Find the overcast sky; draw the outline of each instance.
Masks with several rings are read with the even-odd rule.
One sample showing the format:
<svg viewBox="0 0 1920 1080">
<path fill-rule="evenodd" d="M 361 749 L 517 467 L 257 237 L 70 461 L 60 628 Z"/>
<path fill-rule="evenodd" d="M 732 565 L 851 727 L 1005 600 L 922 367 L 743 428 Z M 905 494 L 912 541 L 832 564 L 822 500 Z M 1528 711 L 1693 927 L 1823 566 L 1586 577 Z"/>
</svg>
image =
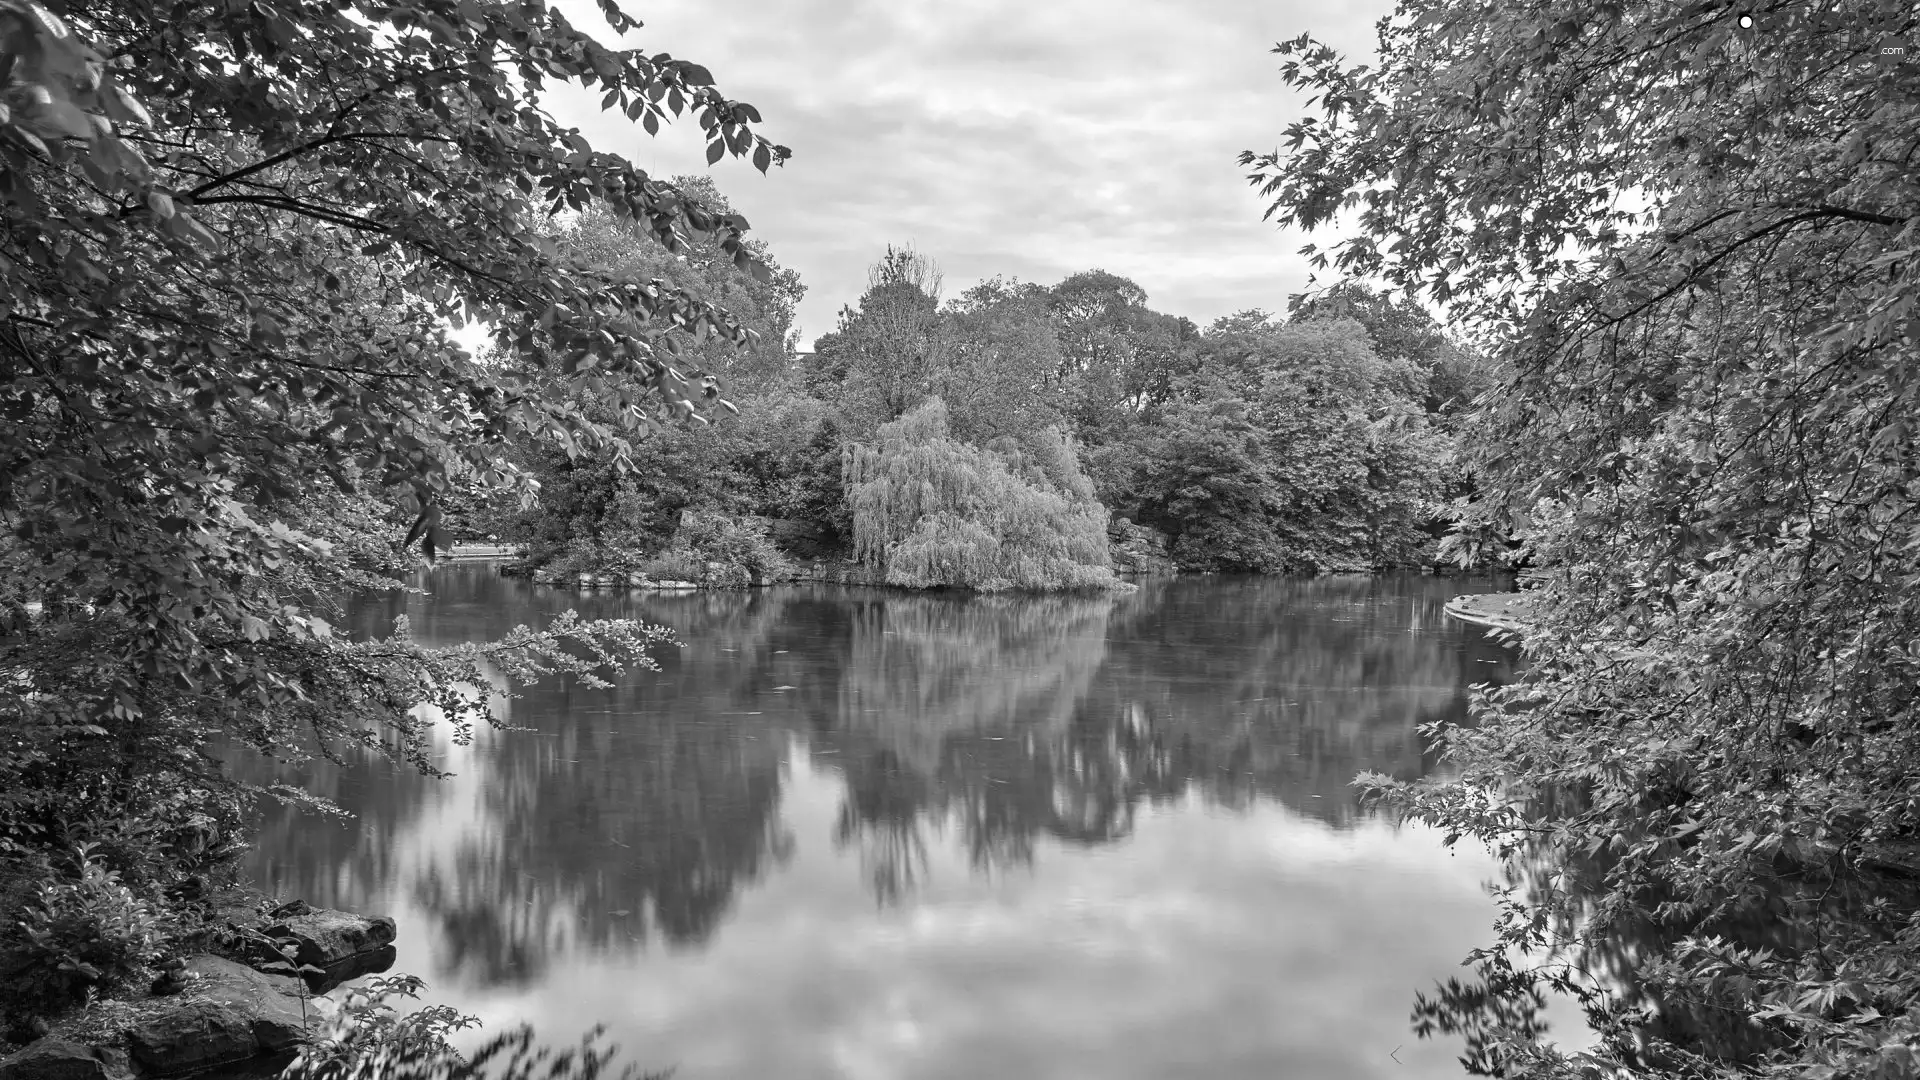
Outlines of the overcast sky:
<svg viewBox="0 0 1920 1080">
<path fill-rule="evenodd" d="M 647 25 L 618 40 L 588 0 L 560 0 L 570 19 L 609 42 L 665 52 L 709 66 L 723 91 L 760 109 L 764 135 L 795 150 L 791 163 L 764 176 L 731 156 L 708 170 L 696 123 L 684 122 L 655 140 L 619 115 L 599 113 L 596 94 L 554 95 L 548 106 L 565 124 L 577 124 L 598 149 L 622 153 L 656 176 L 708 171 L 784 266 L 797 269 L 809 289 L 799 314 L 802 348 L 834 327 L 837 311 L 859 297 L 868 267 L 889 244 L 911 244 L 942 265 L 949 296 L 994 274 L 1050 284 L 1075 271 L 1097 267 L 1132 278 L 1148 291 L 1151 306 L 1201 322 L 1253 306 L 1279 311 L 1307 279 L 1301 236 L 1262 222 L 1263 205 L 1234 159 L 1241 149 L 1270 150 L 1302 104 L 1281 83 L 1271 45 L 1307 31 L 1351 54 L 1371 54 L 1374 21 L 1392 8 L 1389 0 L 1337 3 L 1230 0 L 652 0 L 623 5 Z"/>
</svg>

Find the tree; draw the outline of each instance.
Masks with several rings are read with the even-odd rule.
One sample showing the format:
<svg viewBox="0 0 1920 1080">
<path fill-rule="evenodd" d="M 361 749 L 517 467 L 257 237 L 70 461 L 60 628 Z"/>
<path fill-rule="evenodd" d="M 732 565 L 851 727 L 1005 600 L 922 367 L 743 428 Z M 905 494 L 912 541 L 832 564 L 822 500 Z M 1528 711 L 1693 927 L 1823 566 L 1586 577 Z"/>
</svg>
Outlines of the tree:
<svg viewBox="0 0 1920 1080">
<path fill-rule="evenodd" d="M 676 255 L 606 209 L 595 207 L 548 228 L 556 252 L 622 277 L 668 282 L 698 301 L 725 309 L 750 336 L 747 347 L 714 337 L 685 346 L 679 359 L 729 381 L 744 379 L 754 399 L 742 398 L 747 416 L 726 408 L 709 424 L 663 425 L 639 433 L 624 444 L 585 450 L 523 436 L 515 441 L 511 459 L 525 466 L 540 486 L 541 499 L 504 523 L 511 534 L 528 542 L 531 563 L 561 563 L 560 572 L 625 570 L 667 545 L 687 508 L 759 513 L 759 506 L 735 505 L 728 493 L 744 482 L 733 466 L 776 432 L 788 393 L 779 387 L 790 376 L 792 312 L 804 290 L 797 274 L 775 262 L 763 241 L 748 241 L 749 248 L 769 272 L 765 281 L 738 272 L 716 239 L 691 230 L 689 243 Z M 542 358 L 502 353 L 490 359 L 598 422 L 613 424 L 626 401 L 646 387 L 623 375 L 586 383 L 545 367 Z M 709 178 L 678 177 L 674 183 L 715 213 L 729 205 Z"/>
<path fill-rule="evenodd" d="M 764 170 L 788 154 L 754 132 L 758 110 L 724 96 L 699 64 L 603 46 L 542 4 L 416 2 L 264 5 L 72 5 L 62 17 L 26 0 L 3 0 L 0 20 L 0 504 L 12 612 L 0 644 L 0 857 L 45 874 L 79 840 L 106 838 L 162 884 L 192 869 L 209 831 L 234 827 L 238 790 L 203 748 L 217 736 L 281 757 L 362 744 L 430 768 L 417 703 L 436 702 L 451 717 L 488 717 L 480 660 L 524 678 L 644 659 L 661 635 L 626 621 L 556 624 L 437 654 L 405 638 L 351 642 L 330 628 L 321 599 L 378 580 L 360 556 L 379 555 L 341 528 L 371 501 L 397 502 L 429 556 L 447 543 L 439 508 L 453 461 L 466 461 L 488 486 L 528 489 L 501 449 L 525 435 L 625 459 L 628 434 L 706 410 L 718 391 L 675 360 L 694 340 L 751 338 L 733 317 L 680 289 L 559 251 L 542 225 L 553 212 L 599 207 L 673 251 L 687 250 L 689 226 L 744 270 L 768 276 L 743 241 L 744 218 L 711 209 L 556 123 L 538 104 L 550 79 L 590 86 L 651 133 L 669 115 L 692 115 L 708 136 L 711 160 L 732 152 Z M 487 320 L 497 347 L 612 403 L 597 419 L 521 371 L 472 363 L 443 327 Z M 600 9 L 620 32 L 638 25 L 609 0 Z"/>
<path fill-rule="evenodd" d="M 882 258 L 869 269 L 868 287 L 854 308 L 842 308 L 837 329 L 817 340 L 809 388 L 816 395 L 837 401 L 852 431 L 862 436 L 901 416 L 931 395 L 946 365 L 947 339 L 940 313 L 941 271 L 931 258 L 908 247 L 888 246 Z"/>
<path fill-rule="evenodd" d="M 996 278 L 979 284 L 948 303 L 944 309 L 947 361 L 935 381 L 938 395 L 947 405 L 954 438 L 981 446 L 1001 437 L 1030 442 L 1034 436 L 1060 426 L 1064 418 L 1047 384 L 1061 362 L 1061 349 L 1047 305 L 1046 291 L 1038 286 Z"/>
<path fill-rule="evenodd" d="M 1422 372 L 1425 381 L 1424 406 L 1429 413 L 1462 414 L 1493 381 L 1492 368 L 1484 358 L 1452 341 L 1433 316 L 1405 295 L 1396 299 L 1348 279 L 1323 291 L 1293 296 L 1289 302 L 1289 319 L 1352 318 L 1365 327 L 1377 354 L 1386 360 L 1406 362 Z"/>
<path fill-rule="evenodd" d="M 1428 517 L 1450 449 L 1428 429 L 1413 396 L 1419 378 L 1410 365 L 1377 357 L 1362 326 L 1350 320 L 1322 320 L 1278 325 L 1256 310 L 1218 319 L 1199 343 L 1200 372 L 1176 385 L 1176 398 L 1154 425 L 1144 463 L 1127 485 L 1135 494 L 1128 510 L 1171 536 L 1175 561 L 1192 569 L 1282 573 L 1384 568 L 1416 562 L 1426 545 L 1421 526 Z"/>
<path fill-rule="evenodd" d="M 773 258 L 765 240 L 747 240 L 744 246 L 767 271 L 766 278 L 740 273 L 721 236 L 698 229 L 684 213 L 681 227 L 689 242 L 677 253 L 662 246 L 643 228 L 602 207 L 593 206 L 552 230 L 552 241 L 566 254 L 633 280 L 660 280 L 688 295 L 724 311 L 754 336 L 745 348 L 717 336 L 683 350 L 682 359 L 728 380 L 743 379 L 749 387 L 784 377 L 792 359 L 794 310 L 806 291 L 796 271 L 784 268 Z M 709 176 L 674 176 L 670 182 L 683 195 L 711 214 L 732 215 L 732 205 Z"/>
<path fill-rule="evenodd" d="M 1132 280 L 1097 269 L 1071 275 L 1049 290 L 1064 358 L 1055 378 L 1065 390 L 1082 433 L 1124 425 L 1124 416 L 1167 400 L 1174 379 L 1193 370 L 1190 345 L 1199 334 L 1191 321 L 1153 311 L 1146 306 L 1148 294 Z"/>
<path fill-rule="evenodd" d="M 1011 444 L 992 450 L 970 446 L 949 437 L 945 404 L 936 398 L 879 429 L 875 444 L 849 446 L 846 469 L 847 500 L 851 506 L 855 557 L 883 570 L 888 583 L 918 588 L 955 587 L 981 590 L 1108 588 L 1116 586 L 1107 551 L 1106 510 L 1096 502 L 1064 435 L 1055 432 L 1044 453 L 1029 456 Z"/>
<path fill-rule="evenodd" d="M 1515 381 L 1487 410 L 1475 456 L 1491 504 L 1520 521 L 1553 573 L 1521 683 L 1486 696 L 1475 728 L 1442 733 L 1460 779 L 1416 787 L 1369 781 L 1407 813 L 1489 842 L 1516 862 L 1499 946 L 1476 954 L 1482 983 L 1448 990 L 1422 1007 L 1428 1021 L 1472 1033 L 1474 1064 L 1512 1074 L 1910 1076 L 1920 990 L 1915 892 L 1916 664 L 1920 451 L 1913 437 L 1920 183 L 1910 151 L 1920 107 L 1920 68 L 1882 61 L 1879 42 L 1917 31 L 1912 7 L 1856 2 L 1775 7 L 1475 5 L 1416 0 L 1382 25 L 1380 67 L 1361 69 L 1305 38 L 1281 46 L 1288 82 L 1315 95 L 1322 115 L 1289 126 L 1285 151 L 1244 158 L 1281 219 L 1310 229 L 1351 208 L 1357 231 L 1320 255 L 1325 265 L 1419 291 L 1474 327 Z M 1603 1041 L 1587 1055 L 1544 1048 L 1523 1002 L 1545 987 L 1580 994 Z M 1518 968 L 1513 950 L 1552 951 L 1548 965 Z"/>
</svg>

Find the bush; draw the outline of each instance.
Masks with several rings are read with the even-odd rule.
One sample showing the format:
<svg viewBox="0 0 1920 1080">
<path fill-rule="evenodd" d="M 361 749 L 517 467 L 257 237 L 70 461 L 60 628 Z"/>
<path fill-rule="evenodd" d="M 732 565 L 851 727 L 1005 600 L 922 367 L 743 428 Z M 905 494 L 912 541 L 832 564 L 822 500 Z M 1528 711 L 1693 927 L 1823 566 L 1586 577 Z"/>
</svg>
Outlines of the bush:
<svg viewBox="0 0 1920 1080">
<path fill-rule="evenodd" d="M 914 588 L 955 587 L 981 590 L 1117 587 L 1109 559 L 1105 508 L 1096 501 L 1069 442 L 1057 435 L 1045 436 L 1026 448 L 1010 445 L 998 451 L 963 444 L 948 437 L 946 407 L 937 398 L 879 429 L 876 446 L 850 446 L 847 457 L 847 490 L 853 512 L 855 557 L 884 569 L 888 583 Z"/>
<path fill-rule="evenodd" d="M 467 1064 L 446 1036 L 478 1025 L 478 1020 L 444 1005 L 430 1006 L 402 1016 L 389 1002 L 398 998 L 417 998 L 424 984 L 416 976 L 371 977 L 363 987 L 349 988 L 337 1015 L 301 1049 L 297 1057 L 281 1074 L 285 1080 L 346 1080 L 389 1076 L 400 1070 L 415 1075 L 447 1075 Z"/>
<path fill-rule="evenodd" d="M 676 581 L 699 582 L 704 574 L 704 564 L 692 552 L 671 550 L 642 561 L 639 565 L 639 570 L 654 581 Z"/>
<path fill-rule="evenodd" d="M 112 988 L 141 973 L 159 954 L 165 926 L 154 906 L 123 884 L 118 873 L 107 869 L 93 857 L 94 844 L 77 846 L 78 880 L 42 881 L 14 927 L 10 1010 L 50 1010 L 83 999 L 89 990 Z"/>
<path fill-rule="evenodd" d="M 644 1074 L 629 1062 L 614 1073 L 610 1068 L 618 1048 L 599 1045 L 600 1028 L 589 1032 L 577 1047 L 555 1052 L 534 1047 L 531 1029 L 523 1025 L 492 1038 L 469 1057 L 458 1052 L 447 1036 L 479 1025 L 477 1019 L 445 1006 L 429 1006 L 403 1016 L 390 1003 L 398 998 L 417 998 L 424 985 L 418 977 L 402 975 L 369 979 L 365 987 L 350 990 L 337 1015 L 305 1047 L 281 1075 L 284 1080 L 544 1080 L 596 1080 L 604 1074 L 623 1080 L 667 1080 L 664 1074 Z"/>
<path fill-rule="evenodd" d="M 763 523 L 755 519 L 742 519 L 711 511 L 688 511 L 684 516 L 669 548 L 638 567 L 655 580 L 701 581 L 719 587 L 744 588 L 754 583 L 790 579 L 796 573 L 793 563 L 771 540 Z M 718 574 L 709 573 L 709 564 L 720 564 Z"/>
</svg>

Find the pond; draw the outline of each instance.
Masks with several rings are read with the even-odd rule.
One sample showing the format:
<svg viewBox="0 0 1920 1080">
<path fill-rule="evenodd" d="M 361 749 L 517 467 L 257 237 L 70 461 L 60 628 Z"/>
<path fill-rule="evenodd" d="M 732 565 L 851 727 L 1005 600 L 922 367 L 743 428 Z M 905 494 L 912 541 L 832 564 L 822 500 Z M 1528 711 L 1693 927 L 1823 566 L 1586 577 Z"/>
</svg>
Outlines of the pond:
<svg viewBox="0 0 1920 1080">
<path fill-rule="evenodd" d="M 684 644 L 604 691 L 554 679 L 506 703 L 517 732 L 481 732 L 470 746 L 439 746 L 450 779 L 434 781 L 385 767 L 309 767 L 303 779 L 356 815 L 349 823 L 273 811 L 247 869 L 269 892 L 399 920 L 399 971 L 428 979 L 431 1001 L 448 1002 L 498 1028 L 525 1020 L 557 1042 L 601 1022 L 634 1062 L 689 1080 L 714 1078 L 1457 1077 L 1457 1044 L 1416 1040 L 1407 1027 L 1413 994 L 1459 971 L 1466 950 L 1489 941 L 1491 860 L 1477 850 L 1447 851 L 1434 833 L 1371 818 L 1347 784 L 1362 769 L 1415 778 L 1435 767 L 1418 725 L 1463 717 L 1468 685 L 1510 676 L 1511 654 L 1440 611 L 1448 596 L 1494 585 L 1424 577 L 1162 579 L 1117 597 L 959 597 L 816 585 L 702 594 L 572 593 L 499 576 L 483 563 L 446 566 L 422 577 L 432 594 L 367 597 L 348 620 L 356 634 L 385 633 L 400 614 L 428 644 L 482 639 L 574 607 L 589 617 L 631 616 L 673 628 Z"/>
</svg>

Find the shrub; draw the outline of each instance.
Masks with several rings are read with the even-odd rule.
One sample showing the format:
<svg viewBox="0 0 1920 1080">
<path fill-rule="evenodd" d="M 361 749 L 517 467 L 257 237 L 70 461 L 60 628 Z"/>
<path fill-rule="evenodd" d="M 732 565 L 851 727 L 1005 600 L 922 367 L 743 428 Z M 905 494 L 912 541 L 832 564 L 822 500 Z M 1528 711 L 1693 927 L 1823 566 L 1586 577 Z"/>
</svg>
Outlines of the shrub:
<svg viewBox="0 0 1920 1080">
<path fill-rule="evenodd" d="M 998 452 L 949 439 L 945 407 L 937 398 L 879 429 L 875 446 L 850 446 L 846 461 L 848 498 L 853 510 L 855 557 L 884 569 L 888 583 L 916 588 L 955 587 L 992 591 L 1017 588 L 1042 590 L 1117 586 L 1109 559 L 1105 508 L 1096 501 L 1065 437 L 1047 435 L 1026 451 L 1011 445 Z"/>
<path fill-rule="evenodd" d="M 738 518 L 713 511 L 690 511 L 684 514 L 669 549 L 640 564 L 640 569 L 657 580 L 705 581 L 710 585 L 743 588 L 757 580 L 771 581 L 791 578 L 796 573 L 792 562 L 771 540 L 762 521 Z M 720 564 L 718 575 L 708 573 L 708 565 Z"/>
<path fill-rule="evenodd" d="M 467 1064 L 446 1036 L 478 1025 L 478 1020 L 444 1005 L 426 1007 L 403 1016 L 389 1003 L 398 998 L 417 998 L 424 984 L 416 976 L 371 977 L 363 987 L 349 988 L 337 1014 L 302 1049 L 281 1075 L 286 1080 L 347 1080 L 388 1076 L 402 1070 L 414 1075 L 447 1075 Z"/>
<path fill-rule="evenodd" d="M 704 565 L 691 551 L 669 550 L 639 563 L 640 571 L 656 581 L 683 581 L 698 582 L 704 573 Z"/>
<path fill-rule="evenodd" d="M 629 1062 L 613 1073 L 610 1069 L 618 1047 L 599 1045 L 600 1029 L 591 1030 L 577 1047 L 554 1052 L 534 1047 L 531 1029 L 523 1025 L 494 1037 L 469 1056 L 461 1055 L 447 1036 L 479 1025 L 477 1019 L 446 1006 L 430 1006 L 402 1015 L 390 1004 L 395 1000 L 417 998 L 424 985 L 418 977 L 402 975 L 371 978 L 363 988 L 350 989 L 338 1012 L 281 1074 L 283 1080 L 556 1080 L 596 1080 L 604 1074 L 624 1080 L 666 1080 L 665 1074 L 644 1074 Z"/>
<path fill-rule="evenodd" d="M 154 907 L 122 883 L 118 873 L 107 869 L 93 857 L 93 843 L 76 846 L 79 875 L 75 880 L 42 882 L 15 925 L 12 1006 L 30 1009 L 52 1009 L 82 999 L 90 988 L 112 988 L 140 972 L 159 955 L 164 926 Z"/>
<path fill-rule="evenodd" d="M 794 566 L 769 537 L 764 523 L 754 519 L 736 518 L 710 511 L 696 511 L 685 514 L 673 543 L 675 549 L 693 552 L 705 562 L 720 562 L 730 570 L 741 570 L 767 580 L 792 577 Z"/>
</svg>

